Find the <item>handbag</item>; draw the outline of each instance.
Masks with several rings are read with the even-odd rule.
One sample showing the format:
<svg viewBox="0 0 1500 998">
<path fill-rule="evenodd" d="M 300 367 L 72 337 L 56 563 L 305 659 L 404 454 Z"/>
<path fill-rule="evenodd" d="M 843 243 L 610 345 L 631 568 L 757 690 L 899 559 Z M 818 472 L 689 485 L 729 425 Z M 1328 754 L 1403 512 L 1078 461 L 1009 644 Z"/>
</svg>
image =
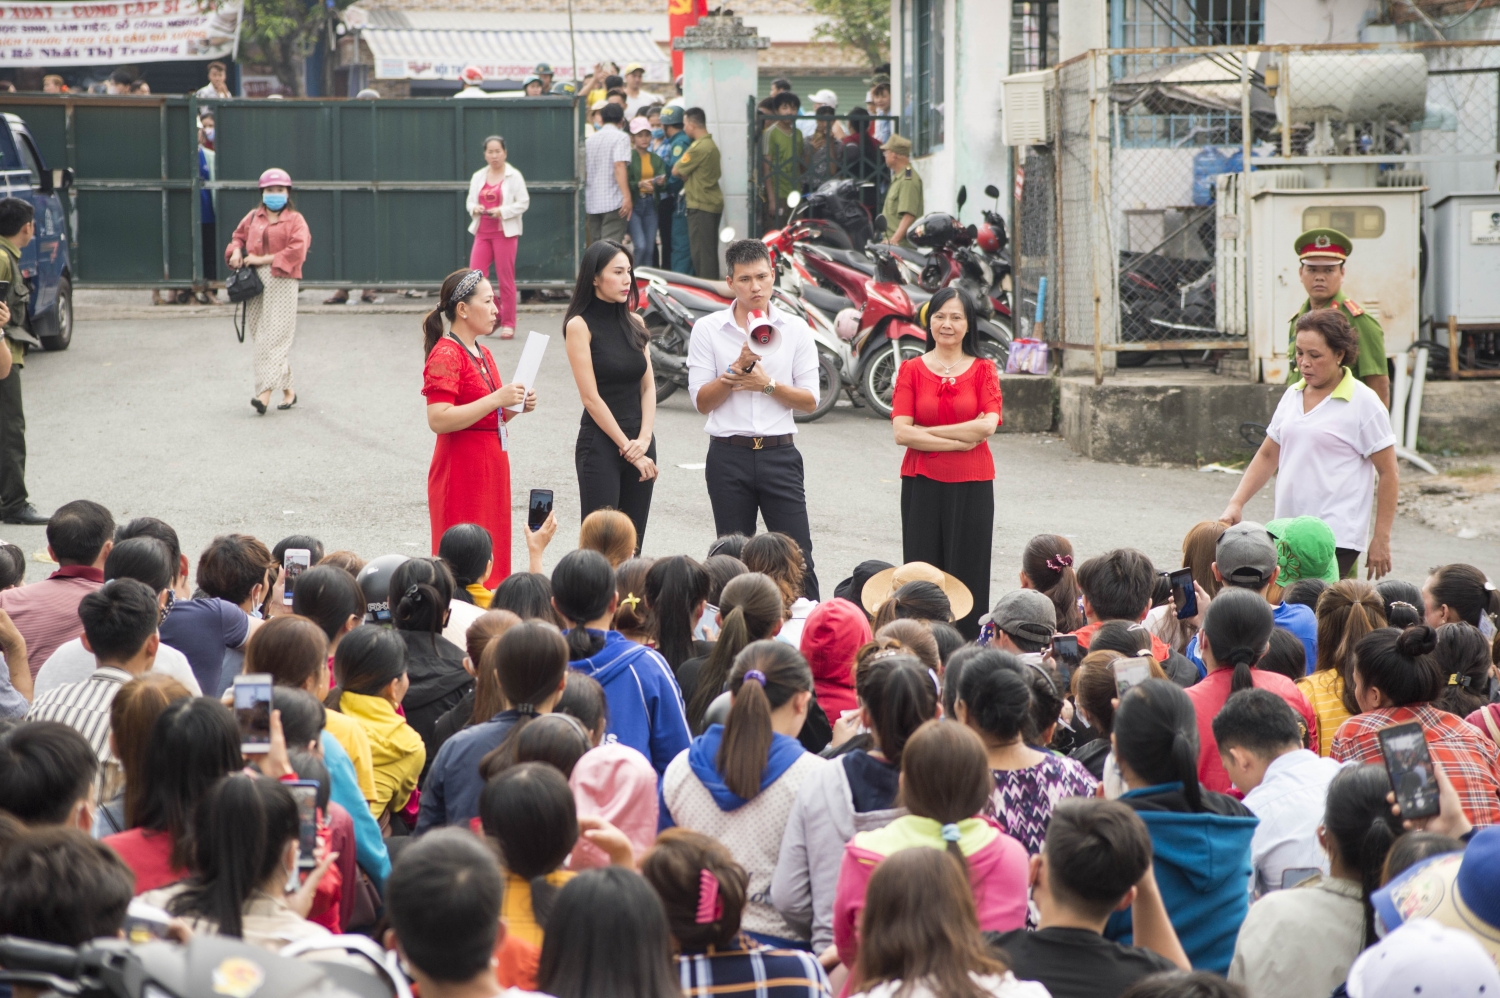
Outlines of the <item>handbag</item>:
<svg viewBox="0 0 1500 998">
<path fill-rule="evenodd" d="M 225 288 L 229 301 L 233 304 L 238 303 L 241 307 L 238 315 L 235 319 L 235 329 L 239 343 L 244 342 L 249 300 L 264 293 L 264 286 L 258 273 L 254 267 L 246 266 L 232 271 L 225 280 Z"/>
</svg>

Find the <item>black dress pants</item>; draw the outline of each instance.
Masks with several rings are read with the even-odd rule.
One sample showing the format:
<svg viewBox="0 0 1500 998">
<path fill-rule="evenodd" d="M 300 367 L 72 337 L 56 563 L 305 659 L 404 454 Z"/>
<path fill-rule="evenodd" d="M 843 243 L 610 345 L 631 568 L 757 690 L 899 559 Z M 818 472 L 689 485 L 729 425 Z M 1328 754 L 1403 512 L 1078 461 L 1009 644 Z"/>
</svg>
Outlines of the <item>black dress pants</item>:
<svg viewBox="0 0 1500 998">
<path fill-rule="evenodd" d="M 903 531 L 903 561 L 923 561 L 953 575 L 967 586 L 973 598 L 973 609 L 954 624 L 967 640 L 977 639 L 979 631 L 977 617 L 989 611 L 989 592 L 994 504 L 994 481 L 940 482 L 920 476 L 902 477 L 901 508 Z"/>
<path fill-rule="evenodd" d="M 805 562 L 804 595 L 815 601 L 820 599 L 818 582 L 815 573 L 805 496 L 803 459 L 794 444 L 757 450 L 734 445 L 719 438 L 711 438 L 706 464 L 705 477 L 714 515 L 716 534 L 721 535 L 738 532 L 750 536 L 757 532 L 757 512 L 762 517 L 768 530 L 787 534 L 799 545 Z"/>
<path fill-rule="evenodd" d="M 677 195 L 663 194 L 658 197 L 657 211 L 658 219 L 659 259 L 655 265 L 661 269 L 671 270 L 672 250 L 672 227 L 677 205 Z"/>
<path fill-rule="evenodd" d="M 16 363 L 7 377 L 0 381 L 0 516 L 16 512 L 28 502 L 28 495 L 25 480 L 26 453 L 25 424 L 22 395 L 22 366 Z M 9 349 L 8 344 L 0 343 L 0 349 Z"/>
<path fill-rule="evenodd" d="M 596 425 L 581 426 L 575 449 L 575 465 L 579 486 L 581 518 L 596 510 L 606 508 L 619 510 L 629 516 L 635 526 L 638 554 L 643 544 L 655 480 L 640 481 L 640 471 L 620 455 L 618 446 Z M 654 436 L 646 454 L 654 461 L 657 457 Z M 622 430 L 634 437 L 633 428 L 622 426 Z"/>
</svg>

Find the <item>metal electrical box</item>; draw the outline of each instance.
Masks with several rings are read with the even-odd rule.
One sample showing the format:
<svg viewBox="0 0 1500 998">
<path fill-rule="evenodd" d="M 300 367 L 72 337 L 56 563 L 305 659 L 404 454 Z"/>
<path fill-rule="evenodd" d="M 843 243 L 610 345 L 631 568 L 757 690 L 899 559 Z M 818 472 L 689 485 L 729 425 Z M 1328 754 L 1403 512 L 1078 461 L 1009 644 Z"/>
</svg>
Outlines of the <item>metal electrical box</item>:
<svg viewBox="0 0 1500 998">
<path fill-rule="evenodd" d="M 1002 110 L 1002 142 L 1008 146 L 1044 145 L 1051 143 L 1054 133 L 1056 74 L 1054 68 L 1010 75 L 1001 80 Z"/>
<path fill-rule="evenodd" d="M 1348 261 L 1342 290 L 1382 325 L 1387 356 L 1401 356 L 1417 336 L 1420 281 L 1419 257 L 1422 187 L 1396 188 L 1357 188 L 1269 189 L 1255 191 L 1251 198 L 1250 286 L 1253 297 L 1253 353 L 1264 380 L 1267 367 L 1283 373 L 1287 367 L 1288 327 L 1307 297 L 1299 276 L 1300 263 L 1294 248 L 1295 237 L 1310 228 L 1332 227 L 1351 237 L 1353 249 Z"/>
<path fill-rule="evenodd" d="M 1433 298 L 1432 317 L 1434 330 L 1443 329 L 1452 315 L 1460 326 L 1489 324 L 1500 326 L 1500 191 L 1451 194 L 1434 204 L 1433 259 Z"/>
</svg>

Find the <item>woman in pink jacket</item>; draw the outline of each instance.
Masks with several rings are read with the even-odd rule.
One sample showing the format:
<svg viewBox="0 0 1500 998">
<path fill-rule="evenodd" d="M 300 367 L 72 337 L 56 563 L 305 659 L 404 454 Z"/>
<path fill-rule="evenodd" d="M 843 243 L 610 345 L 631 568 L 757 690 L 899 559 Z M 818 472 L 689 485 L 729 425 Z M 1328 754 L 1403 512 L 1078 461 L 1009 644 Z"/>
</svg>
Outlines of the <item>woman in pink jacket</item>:
<svg viewBox="0 0 1500 998">
<path fill-rule="evenodd" d="M 982 741 L 967 726 L 935 720 L 925 723 L 910 737 L 902 754 L 899 800 L 910 812 L 878 830 L 859 833 L 846 844 L 834 902 L 834 940 L 841 962 L 852 971 L 846 994 L 859 989 L 852 976 L 859 954 L 858 928 L 871 875 L 884 858 L 909 847 L 945 849 L 959 859 L 968 874 L 981 931 L 1005 931 L 1024 927 L 1027 913 L 1028 857 L 1025 848 L 982 814 L 993 786 Z"/>
<path fill-rule="evenodd" d="M 242 218 L 226 248 L 225 255 L 230 268 L 255 267 L 262 283 L 264 292 L 248 301 L 246 324 L 255 345 L 255 394 L 250 403 L 262 416 L 266 413 L 274 390 L 281 389 L 283 398 L 277 409 L 288 410 L 297 402 L 288 358 L 295 333 L 299 283 L 311 240 L 309 226 L 291 201 L 291 178 L 285 170 L 273 167 L 262 173 L 259 182 L 262 203 Z"/>
</svg>

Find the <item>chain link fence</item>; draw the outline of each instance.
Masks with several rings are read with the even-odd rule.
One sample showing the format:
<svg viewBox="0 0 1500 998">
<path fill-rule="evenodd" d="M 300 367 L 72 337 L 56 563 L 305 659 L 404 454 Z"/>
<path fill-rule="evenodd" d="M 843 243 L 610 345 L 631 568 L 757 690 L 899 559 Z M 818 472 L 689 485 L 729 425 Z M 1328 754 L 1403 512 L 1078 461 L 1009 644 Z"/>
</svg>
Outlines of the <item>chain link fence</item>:
<svg viewBox="0 0 1500 998">
<path fill-rule="evenodd" d="M 1272 254 L 1306 228 L 1332 227 L 1353 238 L 1366 298 L 1400 350 L 1431 320 L 1421 297 L 1427 262 L 1423 219 L 1451 193 L 1494 191 L 1500 152 L 1500 42 L 1440 42 L 1377 45 L 1187 47 L 1090 51 L 1056 66 L 1049 106 L 1051 144 L 1028 149 L 1020 159 L 1019 252 L 1020 312 L 1033 321 L 1036 298 L 1044 298 L 1043 323 L 1032 332 L 1062 346 L 1071 369 L 1135 366 L 1160 351 L 1247 350 L 1252 366 L 1285 355 L 1286 326 L 1304 298 L 1293 256 Z M 1383 267 L 1399 277 L 1373 284 L 1371 267 Z M 1091 366 L 1078 353 L 1093 351 Z"/>
</svg>

